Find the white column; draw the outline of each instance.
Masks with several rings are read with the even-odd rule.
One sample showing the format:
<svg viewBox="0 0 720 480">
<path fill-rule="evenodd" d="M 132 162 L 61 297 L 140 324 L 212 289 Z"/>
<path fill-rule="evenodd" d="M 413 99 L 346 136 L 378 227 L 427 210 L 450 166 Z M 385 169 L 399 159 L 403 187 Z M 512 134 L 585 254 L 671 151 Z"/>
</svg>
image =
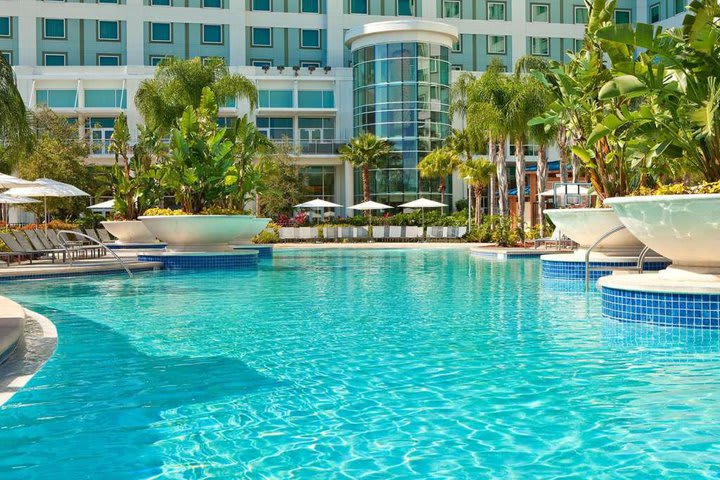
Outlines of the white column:
<svg viewBox="0 0 720 480">
<path fill-rule="evenodd" d="M 230 31 L 229 35 L 230 49 L 230 54 L 229 63 L 233 66 L 245 66 L 247 62 L 246 47 L 246 20 L 245 1 L 234 0 L 230 2 L 228 14 Z"/>
<path fill-rule="evenodd" d="M 420 16 L 426 19 L 436 19 L 437 15 L 436 0 L 423 0 L 422 4 L 422 8 L 419 16 Z"/>
<path fill-rule="evenodd" d="M 36 15 L 22 14 L 18 16 L 18 38 L 19 58 L 18 65 L 33 66 L 37 65 L 37 22 Z"/>
<path fill-rule="evenodd" d="M 335 67 L 339 67 L 343 66 L 344 46 L 343 0 L 330 0 L 325 3 L 327 3 L 327 12 L 325 15 L 326 21 L 327 43 L 327 64 Z"/>
<path fill-rule="evenodd" d="M 127 53 L 127 66 L 139 66 L 144 65 L 144 19 L 142 14 L 135 14 L 128 16 L 126 27 L 127 35 L 126 43 Z M 143 6 L 142 0 L 127 0 L 127 5 L 128 11 L 137 12 L 142 12 Z"/>
<path fill-rule="evenodd" d="M 638 0 L 636 3 L 636 11 L 635 18 L 631 19 L 633 23 L 648 23 L 649 19 L 648 18 L 648 4 L 647 0 Z"/>
<path fill-rule="evenodd" d="M 521 57 L 526 54 L 526 39 L 527 35 L 526 20 L 526 1 L 511 1 L 511 24 L 509 30 L 512 36 L 512 65 L 508 65 L 508 71 L 512 71 L 517 60 Z"/>
</svg>

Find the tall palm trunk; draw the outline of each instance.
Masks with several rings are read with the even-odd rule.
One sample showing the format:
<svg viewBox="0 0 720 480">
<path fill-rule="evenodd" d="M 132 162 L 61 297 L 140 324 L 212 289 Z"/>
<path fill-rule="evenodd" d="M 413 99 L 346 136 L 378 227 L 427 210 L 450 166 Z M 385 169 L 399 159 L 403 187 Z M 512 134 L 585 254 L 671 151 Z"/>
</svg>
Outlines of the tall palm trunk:
<svg viewBox="0 0 720 480">
<path fill-rule="evenodd" d="M 493 174 L 490 179 L 489 192 L 489 213 L 492 217 L 496 212 L 495 208 L 496 202 L 496 193 L 497 189 L 496 182 L 497 175 Z M 489 146 L 490 160 L 492 164 L 497 165 L 497 159 L 496 144 L 491 138 L 489 141 Z"/>
<path fill-rule="evenodd" d="M 475 207 L 475 212 L 474 216 L 475 220 L 475 225 L 479 226 L 481 222 L 482 218 L 482 206 L 481 202 L 482 198 L 482 186 L 478 185 L 473 187 L 475 196 L 474 200 Z"/>
<path fill-rule="evenodd" d="M 515 141 L 516 173 L 518 215 L 519 219 L 518 222 L 521 229 L 524 230 L 525 220 L 525 158 L 523 145 L 525 141 L 521 138 Z"/>
<path fill-rule="evenodd" d="M 370 172 L 369 165 L 365 164 L 363 167 L 363 199 L 365 202 L 370 201 Z"/>
<path fill-rule="evenodd" d="M 568 158 L 569 144 L 567 131 L 565 126 L 561 125 L 558 130 L 556 138 L 556 142 L 558 147 L 560 160 L 560 178 L 562 183 L 566 183 L 568 181 L 567 172 Z"/>
<path fill-rule="evenodd" d="M 547 155 L 547 149 L 546 145 L 539 145 L 538 151 L 537 172 L 538 209 L 538 217 L 542 236 L 544 236 L 545 227 L 544 214 L 544 202 L 543 197 L 539 195 L 545 191 L 546 187 L 548 174 Z"/>
<path fill-rule="evenodd" d="M 502 216 L 507 216 L 509 212 L 508 209 L 508 185 L 507 164 L 505 150 L 505 143 L 503 138 L 503 141 L 498 143 L 496 167 L 497 176 L 498 202 L 498 213 Z"/>
<path fill-rule="evenodd" d="M 440 182 L 439 190 L 441 195 L 441 198 L 440 202 L 444 204 L 444 201 L 446 189 L 446 181 L 444 177 L 441 177 Z M 441 207 L 441 214 L 444 214 L 444 210 L 445 206 Z"/>
<path fill-rule="evenodd" d="M 579 180 L 580 165 L 580 161 L 578 157 L 574 154 L 571 155 L 572 177 L 572 182 L 576 184 Z"/>
</svg>

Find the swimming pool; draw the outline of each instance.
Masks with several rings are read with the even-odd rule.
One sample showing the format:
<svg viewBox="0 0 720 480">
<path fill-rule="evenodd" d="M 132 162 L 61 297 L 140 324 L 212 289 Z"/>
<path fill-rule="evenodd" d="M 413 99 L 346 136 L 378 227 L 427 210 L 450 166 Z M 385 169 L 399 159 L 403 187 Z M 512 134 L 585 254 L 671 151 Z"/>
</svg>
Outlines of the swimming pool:
<svg viewBox="0 0 720 480">
<path fill-rule="evenodd" d="M 720 448 L 720 339 L 715 331 L 663 328 L 614 322 L 600 318 L 598 295 L 587 296 L 563 283 L 543 283 L 539 260 L 494 262 L 447 250 L 322 251 L 281 253 L 255 271 L 138 274 L 134 280 L 119 276 L 3 284 L 3 294 L 53 319 L 61 339 L 56 353 L 36 377 L 0 411 L 0 478 L 92 478 L 115 479 L 170 478 L 324 479 L 329 478 L 591 478 L 717 478 Z"/>
</svg>

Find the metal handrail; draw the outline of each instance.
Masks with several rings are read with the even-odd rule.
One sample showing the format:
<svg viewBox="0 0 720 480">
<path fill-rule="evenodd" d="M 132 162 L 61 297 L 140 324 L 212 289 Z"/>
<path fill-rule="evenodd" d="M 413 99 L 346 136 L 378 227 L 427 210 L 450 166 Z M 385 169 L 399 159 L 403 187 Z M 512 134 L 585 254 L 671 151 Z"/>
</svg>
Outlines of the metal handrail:
<svg viewBox="0 0 720 480">
<path fill-rule="evenodd" d="M 607 232 L 597 239 L 591 247 L 586 251 L 585 258 L 585 289 L 589 291 L 590 283 L 590 255 L 593 250 L 601 243 L 606 239 L 616 233 L 627 228 L 623 225 L 618 225 Z"/>
<path fill-rule="evenodd" d="M 65 235 L 72 235 L 81 237 L 91 241 L 93 243 L 97 244 L 113 255 L 118 262 L 119 262 L 130 278 L 133 278 L 133 274 L 122 259 L 114 251 L 98 240 L 82 233 L 66 230 L 59 230 L 57 232 L 61 247 L 64 249 L 70 259 L 70 265 L 72 268 L 73 264 L 72 255 L 70 255 L 70 250 L 66 243 L 70 241 Z"/>
<path fill-rule="evenodd" d="M 641 252 L 638 258 L 637 267 L 638 273 L 641 274 L 644 272 L 644 265 L 646 256 L 648 255 L 651 250 L 649 246 L 645 246 Z"/>
</svg>

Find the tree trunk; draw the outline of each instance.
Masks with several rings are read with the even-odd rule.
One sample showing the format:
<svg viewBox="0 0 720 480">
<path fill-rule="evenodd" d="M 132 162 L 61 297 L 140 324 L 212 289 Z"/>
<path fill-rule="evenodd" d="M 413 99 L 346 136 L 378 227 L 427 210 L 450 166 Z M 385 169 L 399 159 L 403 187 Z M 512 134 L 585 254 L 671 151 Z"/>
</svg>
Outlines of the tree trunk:
<svg viewBox="0 0 720 480">
<path fill-rule="evenodd" d="M 370 174 L 369 165 L 365 164 L 363 167 L 363 196 L 364 202 L 370 201 Z"/>
<path fill-rule="evenodd" d="M 525 169 L 524 141 L 521 137 L 520 139 L 515 141 L 516 175 L 518 210 L 518 220 L 520 228 L 524 231 L 525 221 L 524 214 L 525 216 Z"/>
<path fill-rule="evenodd" d="M 445 177 L 441 177 L 440 182 L 439 190 L 441 195 L 441 198 L 440 203 L 444 203 L 445 194 L 446 188 L 446 182 Z M 441 214 L 444 214 L 444 208 L 446 207 L 441 207 Z"/>
<path fill-rule="evenodd" d="M 545 229 L 544 210 L 544 199 L 540 194 L 545 191 L 547 185 L 548 170 L 546 145 L 540 145 L 538 150 L 537 173 L 538 208 L 538 217 L 541 228 L 541 236 L 544 236 Z"/>
<path fill-rule="evenodd" d="M 568 151 L 569 145 L 568 140 L 567 131 L 565 126 L 560 126 L 556 137 L 556 141 L 559 151 L 559 155 L 560 159 L 559 163 L 560 171 L 560 178 L 562 183 L 566 183 L 568 180 L 567 174 L 568 156 Z"/>
<path fill-rule="evenodd" d="M 572 154 L 571 158 L 572 174 L 572 182 L 576 184 L 579 180 L 580 165 L 580 161 L 578 157 L 576 155 Z"/>
<path fill-rule="evenodd" d="M 481 202 L 482 198 L 482 186 L 475 186 L 474 189 L 475 197 L 474 202 L 475 200 L 475 225 L 479 227 L 482 219 L 482 206 Z"/>
<path fill-rule="evenodd" d="M 498 213 L 502 216 L 508 216 L 508 189 L 507 166 L 505 152 L 505 142 L 498 142 L 496 169 L 497 174 L 498 204 Z"/>
<path fill-rule="evenodd" d="M 490 179 L 489 192 L 489 213 L 492 217 L 496 213 L 495 209 L 496 199 L 496 179 L 497 175 L 493 174 Z M 496 153 L 495 142 L 491 139 L 489 142 L 489 147 L 490 159 L 491 163 L 495 165 L 497 161 L 497 157 Z"/>
</svg>

